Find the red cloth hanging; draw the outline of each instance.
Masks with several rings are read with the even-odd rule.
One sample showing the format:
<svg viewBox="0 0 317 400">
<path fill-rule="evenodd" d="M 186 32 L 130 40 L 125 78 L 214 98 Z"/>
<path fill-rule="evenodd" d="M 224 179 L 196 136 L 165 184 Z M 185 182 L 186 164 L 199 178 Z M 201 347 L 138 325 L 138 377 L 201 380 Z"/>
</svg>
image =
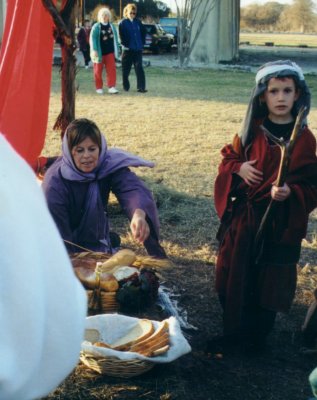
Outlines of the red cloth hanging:
<svg viewBox="0 0 317 400">
<path fill-rule="evenodd" d="M 53 49 L 53 22 L 50 15 L 39 0 L 9 0 L 7 4 L 7 10 L 5 26 L 0 56 L 0 130 L 20 155 L 30 164 L 34 170 L 37 166 L 37 159 L 43 150 L 47 126 L 51 80 Z"/>
</svg>

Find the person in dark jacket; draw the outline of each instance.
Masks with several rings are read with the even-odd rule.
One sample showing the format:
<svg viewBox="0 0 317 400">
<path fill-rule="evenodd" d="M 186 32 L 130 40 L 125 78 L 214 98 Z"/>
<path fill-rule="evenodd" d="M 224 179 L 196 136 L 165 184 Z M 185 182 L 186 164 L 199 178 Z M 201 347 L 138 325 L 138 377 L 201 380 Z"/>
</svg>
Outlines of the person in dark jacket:
<svg viewBox="0 0 317 400">
<path fill-rule="evenodd" d="M 85 64 L 85 68 L 87 69 L 89 68 L 89 64 L 91 60 L 90 55 L 90 49 L 89 40 L 91 28 L 91 26 L 90 22 L 87 18 L 84 22 L 84 26 L 82 26 L 78 32 L 77 37 L 79 48 L 83 55 Z"/>
<path fill-rule="evenodd" d="M 153 167 L 154 163 L 116 148 L 108 149 L 106 141 L 99 129 L 93 121 L 83 118 L 75 120 L 68 126 L 63 139 L 62 157 L 58 158 L 46 172 L 42 186 L 45 194 L 50 212 L 69 251 L 74 252 L 82 251 L 82 248 L 109 253 L 113 253 L 113 244 L 111 239 L 109 219 L 107 208 L 110 192 L 114 193 L 130 222 L 130 228 L 134 239 L 143 244 L 149 255 L 159 258 L 166 258 L 165 250 L 159 245 L 159 221 L 157 207 L 150 191 L 141 180 L 128 167 Z"/>
<path fill-rule="evenodd" d="M 142 52 L 145 41 L 146 31 L 144 26 L 139 19 L 136 18 L 137 8 L 135 4 L 128 4 L 124 10 L 124 18 L 119 25 L 119 32 L 122 48 L 122 69 L 123 87 L 125 91 L 129 91 L 130 87 L 129 78 L 130 71 L 133 63 L 137 79 L 137 91 L 141 93 L 147 93 L 146 86 L 145 75 L 142 63 Z"/>
</svg>

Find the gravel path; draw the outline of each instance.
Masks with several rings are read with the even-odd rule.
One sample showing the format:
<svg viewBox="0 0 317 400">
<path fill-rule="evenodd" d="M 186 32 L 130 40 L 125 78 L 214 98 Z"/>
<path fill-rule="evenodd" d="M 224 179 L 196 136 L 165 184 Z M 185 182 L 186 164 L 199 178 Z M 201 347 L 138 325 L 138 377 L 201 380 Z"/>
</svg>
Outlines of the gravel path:
<svg viewBox="0 0 317 400">
<path fill-rule="evenodd" d="M 239 59 L 237 62 L 209 65 L 197 64 L 191 65 L 191 67 L 198 68 L 229 69 L 238 69 L 250 71 L 256 71 L 259 66 L 266 62 L 281 59 L 289 59 L 295 62 L 303 69 L 304 73 L 317 74 L 317 48 L 304 48 L 282 47 L 249 46 L 248 46 L 240 46 L 239 53 Z M 151 66 L 178 68 L 177 53 L 175 49 L 172 53 L 166 53 L 158 55 L 153 55 L 149 53 L 144 53 L 144 60 L 149 61 Z"/>
<path fill-rule="evenodd" d="M 198 68 L 227 69 L 231 70 L 234 69 L 255 72 L 258 68 L 258 67 L 266 62 L 282 59 L 289 59 L 297 63 L 303 70 L 304 74 L 317 74 L 317 48 L 308 48 L 256 46 L 241 45 L 239 49 L 239 60 L 237 61 L 225 63 L 208 65 L 204 64 L 191 64 L 190 68 Z M 178 68 L 177 50 L 173 49 L 171 53 L 165 53 L 157 55 L 145 52 L 143 56 L 145 66 L 165 67 L 174 68 Z M 76 51 L 77 65 L 82 68 L 84 64 L 82 53 L 80 51 Z M 54 61 L 60 62 L 60 49 L 58 46 L 54 46 Z"/>
</svg>

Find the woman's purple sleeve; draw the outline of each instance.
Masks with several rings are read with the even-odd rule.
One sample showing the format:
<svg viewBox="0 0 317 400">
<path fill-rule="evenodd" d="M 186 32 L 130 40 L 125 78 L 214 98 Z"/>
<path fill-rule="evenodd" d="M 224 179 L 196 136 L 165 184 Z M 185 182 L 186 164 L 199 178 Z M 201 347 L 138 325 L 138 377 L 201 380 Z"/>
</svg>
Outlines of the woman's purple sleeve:
<svg viewBox="0 0 317 400">
<path fill-rule="evenodd" d="M 53 218 L 61 236 L 65 240 L 73 242 L 72 231 L 70 225 L 69 204 L 69 200 L 70 196 L 66 188 L 59 179 L 55 176 L 51 176 L 51 179 L 48 180 L 44 179 L 42 187 L 44 192 L 49 210 Z"/>
<path fill-rule="evenodd" d="M 147 217 L 151 222 L 157 236 L 159 238 L 159 221 L 157 208 L 151 192 L 145 185 L 143 181 L 127 168 L 122 168 L 113 174 L 112 185 L 111 189 L 117 198 L 122 208 L 130 220 L 133 216 L 134 213 L 137 208 L 141 209 L 145 212 Z"/>
</svg>

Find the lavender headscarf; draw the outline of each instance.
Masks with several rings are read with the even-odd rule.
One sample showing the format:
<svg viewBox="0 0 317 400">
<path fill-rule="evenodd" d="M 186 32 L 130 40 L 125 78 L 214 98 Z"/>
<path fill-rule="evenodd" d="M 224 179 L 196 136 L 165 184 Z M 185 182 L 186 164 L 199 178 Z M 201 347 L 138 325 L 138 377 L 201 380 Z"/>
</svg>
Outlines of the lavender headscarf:
<svg viewBox="0 0 317 400">
<path fill-rule="evenodd" d="M 77 169 L 73 161 L 70 151 L 68 147 L 67 132 L 66 132 L 63 139 L 62 148 L 62 157 L 55 162 L 60 164 L 60 171 L 63 178 L 67 180 L 81 182 L 89 182 L 89 186 L 84 209 L 85 211 L 80 224 L 74 234 L 75 243 L 80 237 L 80 241 L 91 243 L 92 238 L 96 239 L 96 232 L 98 232 L 98 238 L 100 243 L 100 247 L 99 251 L 111 252 L 111 247 L 109 237 L 109 225 L 104 212 L 104 208 L 99 189 L 98 180 L 102 179 L 121 168 L 128 167 L 154 167 L 154 163 L 146 160 L 117 148 L 107 149 L 107 144 L 104 136 L 101 136 L 101 149 L 97 166 L 94 170 L 88 173 L 83 172 Z"/>
<path fill-rule="evenodd" d="M 296 117 L 301 106 L 306 106 L 305 117 L 307 117 L 310 109 L 310 92 L 308 88 L 301 68 L 294 62 L 287 60 L 281 60 L 267 63 L 260 67 L 256 75 L 256 86 L 254 87 L 240 134 L 242 145 L 245 147 L 252 141 L 253 137 L 252 123 L 255 119 L 264 118 L 267 114 L 266 104 L 260 103 L 260 96 L 263 94 L 267 87 L 268 82 L 271 78 L 290 77 L 294 78 L 300 91 L 300 95 L 294 105 L 292 112 L 293 116 Z M 303 125 L 307 125 L 307 121 L 304 117 Z"/>
</svg>

